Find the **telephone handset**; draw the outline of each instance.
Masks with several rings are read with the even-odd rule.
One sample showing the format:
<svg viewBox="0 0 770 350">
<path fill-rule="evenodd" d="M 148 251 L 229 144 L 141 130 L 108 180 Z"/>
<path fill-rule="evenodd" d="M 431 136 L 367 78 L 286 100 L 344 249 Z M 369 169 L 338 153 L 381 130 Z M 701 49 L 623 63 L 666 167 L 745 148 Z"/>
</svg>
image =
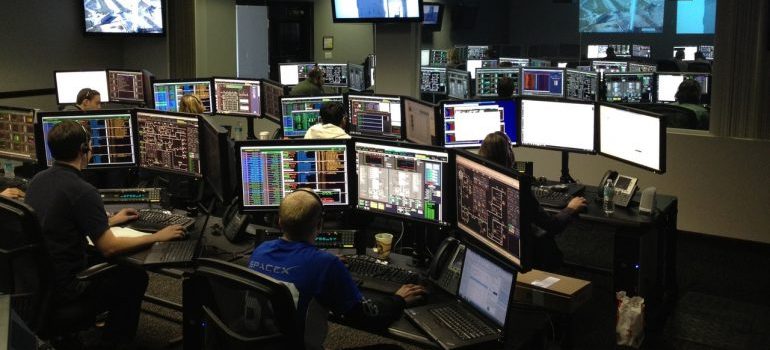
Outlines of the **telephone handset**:
<svg viewBox="0 0 770 350">
<path fill-rule="evenodd" d="M 245 234 L 250 220 L 248 215 L 244 215 L 239 212 L 239 202 L 240 198 L 236 196 L 225 211 L 222 220 L 224 227 L 224 236 L 231 242 L 235 242 L 241 239 Z"/>
<path fill-rule="evenodd" d="M 609 169 L 604 175 L 599 185 L 599 190 L 598 197 L 601 199 L 603 195 L 602 190 L 608 179 L 611 180 L 615 189 L 615 194 L 613 202 L 618 206 L 627 207 L 629 204 L 637 188 L 638 179 L 636 178 L 620 174 L 617 172 Z"/>
<path fill-rule="evenodd" d="M 441 288 L 450 293 L 456 295 L 458 291 L 460 278 L 465 251 L 465 246 L 457 240 L 451 237 L 447 237 L 442 243 L 437 252 L 434 256 L 430 265 L 428 278 Z"/>
</svg>

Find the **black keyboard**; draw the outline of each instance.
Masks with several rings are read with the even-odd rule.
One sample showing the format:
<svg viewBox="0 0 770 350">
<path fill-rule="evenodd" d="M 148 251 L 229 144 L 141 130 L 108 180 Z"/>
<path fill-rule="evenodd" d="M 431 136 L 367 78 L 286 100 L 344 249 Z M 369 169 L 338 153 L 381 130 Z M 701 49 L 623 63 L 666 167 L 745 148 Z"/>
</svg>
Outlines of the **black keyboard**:
<svg viewBox="0 0 770 350">
<path fill-rule="evenodd" d="M 453 304 L 440 307 L 429 309 L 429 312 L 433 315 L 445 326 L 461 339 L 466 340 L 474 339 L 485 336 L 495 334 L 495 330 L 484 323 L 476 317 L 470 317 L 464 312 L 459 312 L 456 308 L 458 306 Z"/>
<path fill-rule="evenodd" d="M 197 240 L 189 240 L 191 241 L 177 242 L 165 242 L 157 243 L 152 249 L 145 259 L 145 264 L 154 264 L 180 262 L 184 262 L 191 261 L 194 256 L 195 249 L 197 244 Z"/>
<path fill-rule="evenodd" d="M 550 207 L 560 209 L 566 207 L 569 202 L 573 197 L 567 193 L 554 191 L 547 188 L 540 187 L 536 186 L 532 186 L 532 193 L 534 196 L 542 206 Z"/>
<path fill-rule="evenodd" d="M 187 230 L 195 224 L 195 219 L 186 216 L 173 214 L 168 214 L 160 210 L 154 209 L 141 209 L 139 212 L 139 218 L 129 224 L 130 228 L 140 231 L 149 232 L 155 232 L 170 225 L 181 225 Z"/>
<path fill-rule="evenodd" d="M 8 178 L 0 175 L 0 190 L 7 188 L 18 188 L 23 191 L 26 191 L 30 180 L 24 178 L 16 177 Z"/>
<path fill-rule="evenodd" d="M 415 284 L 419 282 L 419 275 L 411 271 L 397 267 L 380 263 L 376 258 L 364 255 L 352 255 L 346 257 L 349 270 L 354 279 L 374 279 L 393 283 L 401 285 L 406 284 Z"/>
</svg>

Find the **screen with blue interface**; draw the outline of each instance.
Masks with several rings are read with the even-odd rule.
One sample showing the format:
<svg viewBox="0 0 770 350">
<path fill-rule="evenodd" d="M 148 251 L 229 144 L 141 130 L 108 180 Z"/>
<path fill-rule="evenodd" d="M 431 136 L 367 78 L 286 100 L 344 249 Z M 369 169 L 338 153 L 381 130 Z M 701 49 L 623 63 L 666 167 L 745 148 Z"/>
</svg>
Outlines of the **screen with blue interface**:
<svg viewBox="0 0 770 350">
<path fill-rule="evenodd" d="M 565 98 L 586 101 L 595 101 L 597 97 L 598 74 L 594 72 L 588 72 L 577 70 L 567 69 L 565 73 Z"/>
<path fill-rule="evenodd" d="M 136 164 L 133 128 L 131 114 L 127 111 L 104 111 L 104 113 L 94 114 L 67 115 L 62 113 L 51 115 L 41 115 L 40 121 L 43 132 L 43 143 L 45 147 L 45 152 L 47 165 L 51 166 L 54 160 L 51 155 L 48 145 L 47 139 L 49 131 L 57 124 L 66 120 L 76 121 L 85 127 L 91 136 L 92 157 L 88 165 L 89 167 L 130 166 Z"/>
<path fill-rule="evenodd" d="M 517 119 L 518 101 L 510 99 L 500 99 L 498 100 L 445 101 L 442 104 L 444 135 L 444 144 L 447 148 L 460 147 L 479 147 L 486 136 L 490 133 L 497 131 L 502 131 L 506 133 L 514 144 L 517 143 L 519 131 Z"/>
<path fill-rule="evenodd" d="M 579 32 L 593 33 L 661 33 L 663 29 L 665 0 L 631 0 L 615 1 L 593 0 L 580 0 L 579 17 Z"/>
<path fill-rule="evenodd" d="M 180 108 L 180 102 L 183 95 L 188 94 L 196 96 L 200 99 L 204 107 L 204 113 L 212 113 L 212 101 L 211 82 L 208 80 L 201 80 L 199 81 L 171 82 L 157 82 L 153 83 L 153 90 L 155 105 L 155 109 L 162 111 L 175 112 L 179 112 Z"/>
<path fill-rule="evenodd" d="M 714 34 L 715 30 L 715 23 L 717 0 L 691 0 L 683 1 L 677 1 L 676 34 Z"/>
<path fill-rule="evenodd" d="M 199 125 L 197 116 L 164 114 L 138 110 L 136 113 L 137 117 L 139 150 L 139 166 L 143 168 L 197 177 L 201 177 L 201 166 L 199 144 Z"/>
<path fill-rule="evenodd" d="M 242 200 L 244 210 L 253 210 L 277 208 L 285 196 L 299 188 L 308 188 L 319 195 L 324 205 L 336 206 L 349 204 L 347 147 L 345 142 L 319 142 L 315 139 L 278 145 L 243 144 L 239 148 L 239 157 L 241 165 Z"/>
<path fill-rule="evenodd" d="M 466 249 L 463 263 L 458 295 L 466 302 L 500 326 L 504 325 L 509 308 L 508 308 L 514 281 L 514 274 L 506 270 L 472 249 Z"/>
<path fill-rule="evenodd" d="M 516 96 L 520 94 L 519 83 L 520 69 L 516 67 L 514 68 L 480 68 L 476 70 L 476 96 L 483 97 L 498 97 L 497 89 L 498 83 L 501 78 L 505 77 L 512 78 L 514 86 L 513 96 Z"/>
<path fill-rule="evenodd" d="M 396 96 L 348 95 L 348 101 L 349 131 L 351 135 L 362 135 L 371 137 L 395 139 L 401 139 L 402 130 L 401 98 Z"/>
<path fill-rule="evenodd" d="M 522 68 L 521 74 L 522 78 L 521 85 L 522 95 L 530 95 L 551 96 L 560 97 L 564 95 L 564 70 L 560 69 L 525 68 Z"/>
<path fill-rule="evenodd" d="M 303 138 L 308 129 L 320 120 L 320 109 L 325 102 L 343 102 L 343 96 L 338 95 L 334 96 L 296 97 L 281 97 L 282 113 L 282 123 L 284 136 L 290 138 Z"/>
<path fill-rule="evenodd" d="M 604 101 L 611 102 L 638 103 L 653 103 L 655 96 L 654 94 L 655 82 L 653 73 L 608 73 L 604 75 L 604 82 L 606 90 L 606 96 Z"/>
</svg>

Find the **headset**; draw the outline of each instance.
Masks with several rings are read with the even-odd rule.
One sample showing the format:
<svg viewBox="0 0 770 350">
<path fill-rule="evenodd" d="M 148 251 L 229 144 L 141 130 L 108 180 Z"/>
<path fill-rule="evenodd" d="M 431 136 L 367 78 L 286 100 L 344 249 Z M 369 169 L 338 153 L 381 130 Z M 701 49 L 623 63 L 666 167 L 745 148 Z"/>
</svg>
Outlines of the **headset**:
<svg viewBox="0 0 770 350">
<path fill-rule="evenodd" d="M 91 139 L 91 135 L 81 123 L 77 123 L 80 125 L 84 135 L 85 141 L 80 145 L 80 149 L 83 154 L 87 154 L 91 149 L 90 144 Z"/>
</svg>

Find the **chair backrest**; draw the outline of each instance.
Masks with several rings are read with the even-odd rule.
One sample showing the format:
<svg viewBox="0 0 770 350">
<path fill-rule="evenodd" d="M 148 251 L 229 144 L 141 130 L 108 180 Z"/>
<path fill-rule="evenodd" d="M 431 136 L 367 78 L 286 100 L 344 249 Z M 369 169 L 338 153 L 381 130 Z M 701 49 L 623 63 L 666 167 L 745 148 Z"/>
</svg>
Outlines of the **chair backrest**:
<svg viewBox="0 0 770 350">
<path fill-rule="evenodd" d="M 677 72 L 681 71 L 680 67 L 679 66 L 676 62 L 676 61 L 669 59 L 662 59 L 664 60 L 659 60 L 657 64 L 657 71 L 660 72 Z"/>
<path fill-rule="evenodd" d="M 687 68 L 688 66 L 688 72 L 700 72 L 711 73 L 711 66 L 709 63 L 703 62 L 689 62 Z"/>
<path fill-rule="evenodd" d="M 675 104 L 626 104 L 641 109 L 657 113 L 664 115 L 666 127 L 674 128 L 697 129 L 698 127 L 698 120 L 695 112 L 685 107 L 679 106 Z"/>
<path fill-rule="evenodd" d="M 185 281 L 183 287 L 184 309 L 184 331 L 185 349 L 283 349 L 287 348 L 299 349 L 304 347 L 302 333 L 296 321 L 296 308 L 294 298 L 288 286 L 281 282 L 242 266 L 218 260 L 202 258 L 197 260 L 197 266 L 190 278 Z"/>
<path fill-rule="evenodd" d="M 22 202 L 0 196 L 0 293 L 10 294 L 14 310 L 34 332 L 39 333 L 44 329 L 47 318 L 53 285 L 52 264 L 44 242 L 39 222 L 32 208 Z"/>
</svg>

